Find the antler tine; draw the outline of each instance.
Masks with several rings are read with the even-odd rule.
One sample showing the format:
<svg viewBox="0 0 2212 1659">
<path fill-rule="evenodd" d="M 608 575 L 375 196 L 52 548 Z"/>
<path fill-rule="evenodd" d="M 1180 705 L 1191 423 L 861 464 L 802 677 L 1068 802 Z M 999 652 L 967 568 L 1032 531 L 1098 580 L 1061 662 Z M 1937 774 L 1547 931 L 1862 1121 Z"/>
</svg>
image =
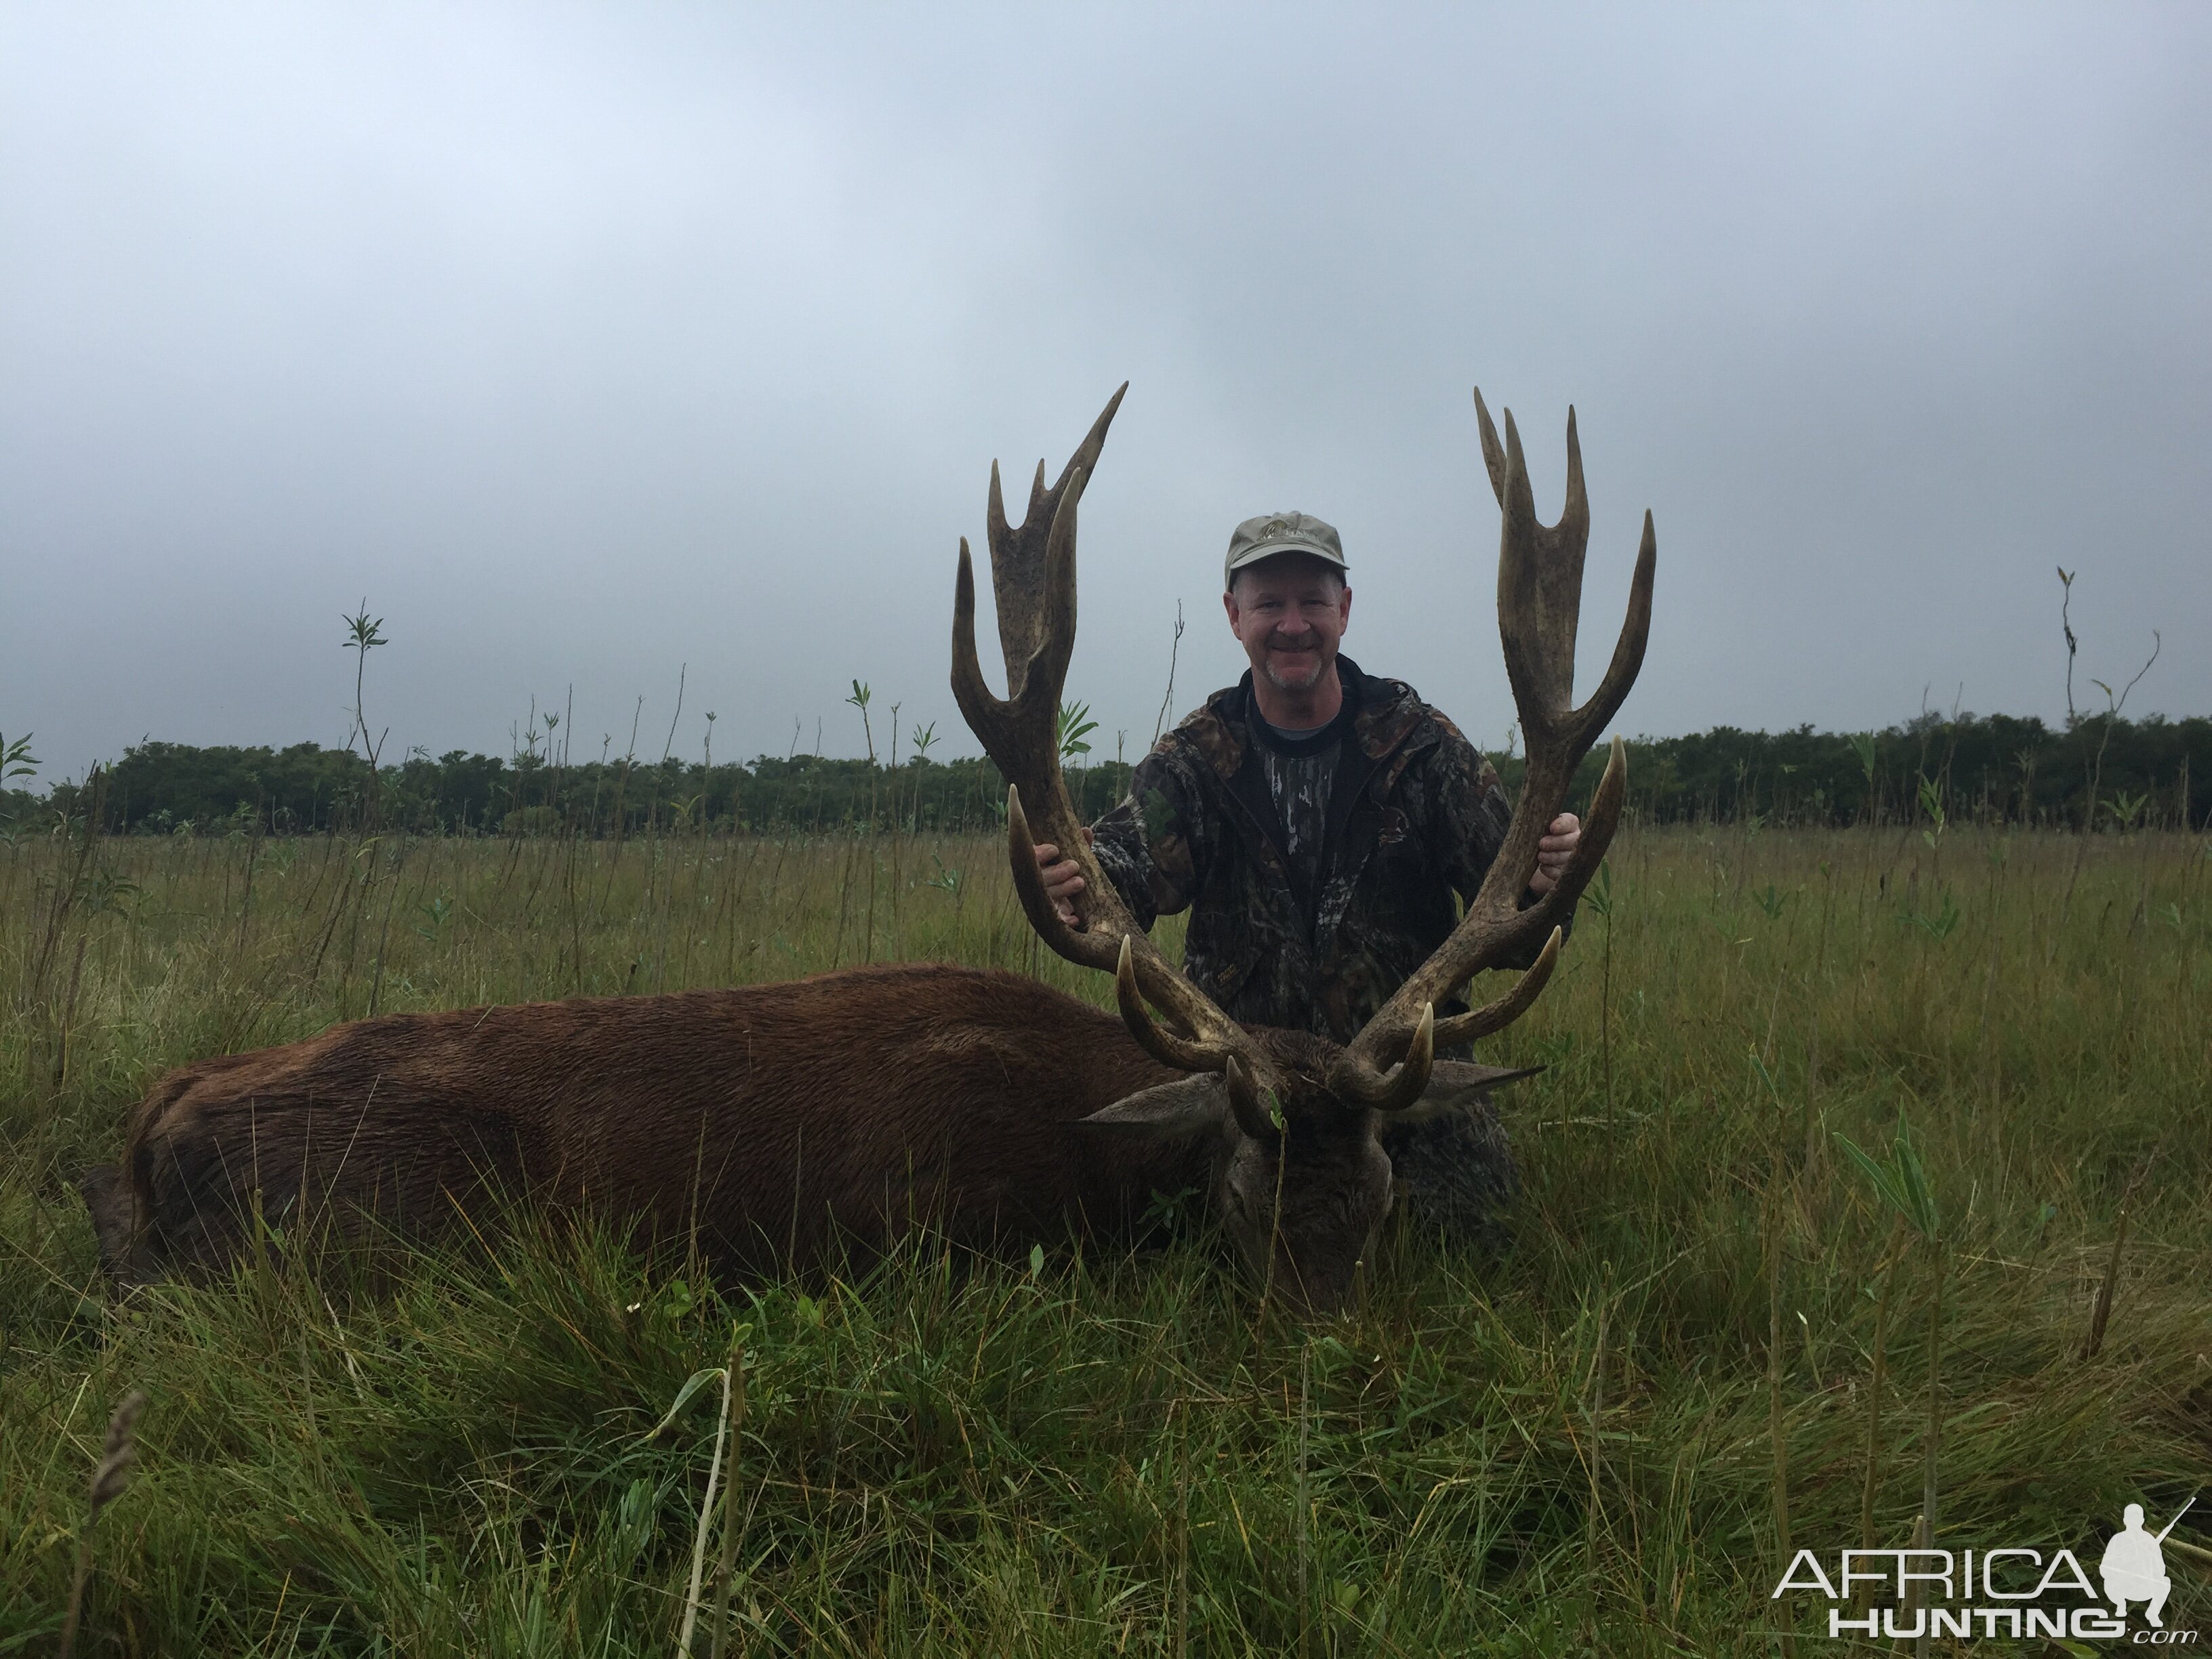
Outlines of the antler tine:
<svg viewBox="0 0 2212 1659">
<path fill-rule="evenodd" d="M 1067 548 L 1073 546 L 1073 514 L 1127 386 L 1126 381 L 1110 398 L 1058 478 L 1048 489 L 1044 483 L 1044 462 L 1039 462 L 1023 521 L 1010 526 L 1006 520 L 999 468 L 994 462 L 987 521 L 1000 640 L 1006 669 L 1009 702 L 1035 712 L 1041 704 L 1055 712 L 1067 659 L 1046 654 L 1058 632 L 1066 633 L 1066 647 L 1072 649 L 1073 616 L 1065 630 L 1056 629 L 1061 607 L 1056 592 L 1054 544 L 1064 536 Z M 1073 605 L 1072 569 L 1066 587 L 1066 605 Z"/>
<path fill-rule="evenodd" d="M 1087 470 L 1070 470 L 1059 486 L 1063 492 L 1047 536 L 1043 558 L 1042 631 L 1025 677 L 1024 689 L 1048 715 L 1056 715 L 1073 653 L 1077 623 L 1077 594 L 1075 551 L 1079 500 L 1091 476 Z M 1057 721 L 1051 725 L 1057 760 Z"/>
<path fill-rule="evenodd" d="M 1163 1064 L 1189 1072 L 1223 1071 L 1234 1048 L 1224 1043 L 1188 1041 L 1157 1025 L 1146 1008 L 1138 980 L 1137 960 L 1131 934 L 1121 935 L 1115 971 L 1117 1006 L 1127 1027 L 1146 1051 Z"/>
<path fill-rule="evenodd" d="M 1639 668 L 1647 645 L 1656 561 L 1656 532 L 1648 509 L 1626 615 L 1606 674 L 1590 697 L 1577 708 L 1571 702 L 1589 514 L 1575 411 L 1570 409 L 1566 434 L 1568 464 L 1565 507 L 1559 522 L 1547 527 L 1536 518 L 1523 451 L 1510 410 L 1505 411 L 1505 444 L 1501 454 L 1477 392 L 1486 460 L 1504 514 L 1498 582 L 1501 636 L 1508 672 L 1532 755 L 1547 736 L 1575 749 L 1577 760 L 1621 706 Z"/>
<path fill-rule="evenodd" d="M 1499 875 L 1517 866 L 1534 871 L 1534 842 L 1556 811 L 1565 787 L 1553 797 L 1550 810 L 1528 815 L 1535 829 L 1522 837 L 1522 808 L 1519 804 L 1506 842 L 1457 928 L 1355 1038 L 1350 1050 L 1374 1065 L 1401 1042 L 1417 1007 L 1455 995 L 1477 972 L 1521 956 L 1535 939 L 1549 935 L 1541 953 L 1505 995 L 1486 1006 L 1441 1022 L 1435 1042 L 1444 1048 L 1492 1034 L 1521 1017 L 1540 995 L 1556 964 L 1564 922 L 1607 852 L 1625 804 L 1626 747 L 1617 737 L 1583 823 L 1583 835 L 1568 865 L 1545 897 L 1524 910 L 1517 903 L 1528 878 Z M 1524 866 L 1512 862 L 1516 839 L 1530 842 Z M 1524 786 L 1523 804 L 1533 799 L 1529 787 Z"/>
<path fill-rule="evenodd" d="M 987 506 L 987 546 L 995 550 L 1006 538 L 1009 526 L 1005 514 L 999 461 L 994 458 L 991 464 Z"/>
<path fill-rule="evenodd" d="M 1535 963 L 1521 975 L 1511 989 L 1503 997 L 1465 1014 L 1449 1018 L 1437 1025 L 1435 1045 L 1446 1048 L 1471 1042 L 1492 1034 L 1518 1019 L 1532 1006 L 1545 988 L 1557 963 L 1563 939 L 1562 929 L 1555 925 Z"/>
<path fill-rule="evenodd" d="M 1225 1091 L 1237 1121 L 1244 1135 L 1270 1148 L 1280 1145 L 1282 1133 L 1270 1120 L 1260 1100 L 1258 1088 L 1249 1060 L 1241 1053 L 1231 1054 L 1224 1068 Z"/>
<path fill-rule="evenodd" d="M 1419 1102 L 1431 1076 L 1437 1030 L 1432 1004 L 1425 1006 L 1406 1055 L 1392 1071 L 1382 1073 L 1364 1057 L 1347 1050 L 1337 1059 L 1330 1072 L 1330 1089 L 1340 1098 L 1384 1113 L 1404 1111 Z"/>
<path fill-rule="evenodd" d="M 1474 393 L 1478 416 L 1481 446 L 1487 471 L 1499 506 L 1504 507 L 1507 474 L 1506 456 L 1495 427 L 1478 386 Z"/>
<path fill-rule="evenodd" d="M 1648 645 L 1656 573 L 1656 529 L 1650 511 L 1646 510 L 1632 585 L 1628 610 L 1612 657 L 1600 684 L 1577 714 L 1577 720 L 1592 735 L 1609 723 L 1625 701 L 1638 675 Z"/>
<path fill-rule="evenodd" d="M 1578 450 L 1571 415 L 1569 426 L 1570 491 L 1566 507 L 1557 524 L 1547 527 L 1536 518 L 1526 459 L 1510 409 L 1504 415 L 1507 465 L 1498 581 L 1498 606 L 1504 659 L 1531 754 L 1547 736 L 1560 735 L 1574 722 L 1570 712 L 1588 526 L 1586 501 L 1577 512 Z"/>
<path fill-rule="evenodd" d="M 988 753 L 996 753 L 1005 740 L 1006 720 L 1012 707 L 991 693 L 984 678 L 977 653 L 975 635 L 975 584 L 969 546 L 964 536 L 960 541 L 956 588 L 951 689 L 965 719 Z M 994 501 L 995 505 L 996 465 L 994 469 Z"/>
<path fill-rule="evenodd" d="M 1583 706 L 1570 704 L 1589 513 L 1575 413 L 1568 413 L 1566 502 L 1559 522 L 1547 527 L 1536 518 L 1523 448 L 1510 410 L 1505 411 L 1503 443 L 1478 390 L 1475 400 L 1485 462 L 1501 507 L 1498 603 L 1501 640 L 1528 756 L 1523 783 L 1504 843 L 1458 927 L 1426 963 L 1407 980 L 1353 1042 L 1352 1051 L 1370 1065 L 1405 1047 L 1423 1006 L 1453 996 L 1477 972 L 1520 956 L 1547 932 L 1555 937 L 1510 994 L 1484 1008 L 1442 1022 L 1435 1040 L 1446 1046 L 1500 1029 L 1533 1005 L 1556 960 L 1556 933 L 1597 868 L 1617 828 L 1625 799 L 1625 749 L 1617 737 L 1573 858 L 1543 900 L 1523 911 L 1520 898 L 1535 872 L 1538 844 L 1565 800 L 1575 771 L 1600 728 L 1617 713 L 1638 673 L 1647 646 L 1656 567 L 1656 529 L 1647 510 L 1626 617 L 1602 681 Z"/>
<path fill-rule="evenodd" d="M 1128 382 L 1125 380 L 1111 397 L 1064 469 L 1059 488 L 1066 483 L 1069 475 L 1079 471 L 1086 476 L 1094 471 L 1109 427 L 1127 389 Z M 1039 465 L 1040 478 L 1043 464 L 1041 459 Z"/>
</svg>

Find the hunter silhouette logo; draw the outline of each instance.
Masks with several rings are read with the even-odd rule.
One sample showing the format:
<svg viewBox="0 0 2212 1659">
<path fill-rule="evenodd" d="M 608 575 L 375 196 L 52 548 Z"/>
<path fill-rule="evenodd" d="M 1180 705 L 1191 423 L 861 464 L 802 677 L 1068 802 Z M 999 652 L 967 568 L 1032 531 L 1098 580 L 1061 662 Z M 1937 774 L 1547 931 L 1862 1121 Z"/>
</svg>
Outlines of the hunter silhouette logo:
<svg viewBox="0 0 2212 1659">
<path fill-rule="evenodd" d="M 2172 1588 L 2161 1549 L 2170 1533 L 2197 1501 L 2193 1496 L 2156 1534 L 2147 1530 L 2142 1504 L 2126 1505 L 2121 1529 L 2111 1536 L 2096 1564 L 2103 1598 L 2072 1550 L 2013 1546 L 1955 1551 L 1932 1547 L 1844 1550 L 1836 1557 L 1832 1576 L 1813 1550 L 1798 1549 L 1769 1599 L 1809 1591 L 1828 1602 L 1828 1635 L 1897 1639 L 1941 1637 L 2081 1641 L 2129 1637 L 2130 1608 L 2135 1605 L 2144 1626 L 2132 1632 L 2132 1644 L 2188 1645 L 2196 1643 L 2197 1632 L 2166 1629 L 2163 1614 Z"/>
<path fill-rule="evenodd" d="M 2169 1533 L 2196 1501 L 2194 1496 L 2154 1537 L 2144 1529 L 2144 1511 L 2141 1504 L 2128 1504 L 2124 1514 L 2124 1529 L 2111 1538 L 2101 1559 L 2100 1571 L 2106 1593 L 2120 1618 L 2126 1618 L 2130 1601 L 2147 1601 L 2142 1615 L 2153 1627 L 2163 1627 L 2162 1612 L 2172 1586 L 2165 1570 L 2161 1547 Z"/>
</svg>

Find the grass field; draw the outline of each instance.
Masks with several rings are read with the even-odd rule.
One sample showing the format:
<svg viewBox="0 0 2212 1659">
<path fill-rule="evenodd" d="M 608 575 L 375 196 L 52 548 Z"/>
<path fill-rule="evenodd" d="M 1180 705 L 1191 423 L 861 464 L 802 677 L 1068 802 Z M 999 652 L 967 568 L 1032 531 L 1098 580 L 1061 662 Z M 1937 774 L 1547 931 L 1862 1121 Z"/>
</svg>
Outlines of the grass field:
<svg viewBox="0 0 2212 1659">
<path fill-rule="evenodd" d="M 723 1406 L 711 1377 L 654 1433 L 696 1372 L 725 1364 L 743 1330 L 743 1406 L 729 1498 L 707 1517 L 704 1632 L 726 1549 L 732 1650 L 842 1654 L 1833 1652 L 1821 1602 L 1767 1597 L 1792 1548 L 1906 1544 L 1925 1505 L 1931 1420 L 1937 1546 L 2073 1547 L 2090 1566 L 2130 1501 L 2160 1524 L 2212 1475 L 2212 859 L 2202 837 L 1628 830 L 1553 988 L 1488 1056 L 1551 1066 L 1504 1104 L 1528 1180 L 1510 1252 L 1485 1262 L 1395 1233 L 1363 1312 L 1306 1329 L 1261 1314 L 1203 1226 L 1158 1251 L 974 1262 L 920 1246 L 849 1282 L 714 1285 L 609 1241 L 520 1224 L 474 1250 L 417 1259 L 390 1294 L 346 1295 L 275 1259 L 223 1285 L 105 1299 L 70 1171 L 114 1152 L 127 1107 L 164 1067 L 386 1011 L 771 980 L 896 956 L 1024 967 L 1101 1001 L 1110 988 L 1037 953 L 1012 900 L 1000 846 L 973 840 L 15 841 L 0 860 L 0 1653 L 52 1651 L 81 1554 L 91 1560 L 82 1653 L 598 1655 L 675 1651 Z M 1899 1218 L 1838 1138 L 1886 1159 L 1903 1120 L 1934 1195 L 1933 1237 Z M 2211 1620 L 2212 1525 L 2202 1502 L 2168 1542 L 2171 1627 Z M 114 1402 L 144 1389 L 133 1485 L 87 1531 L 85 1492 Z"/>
</svg>

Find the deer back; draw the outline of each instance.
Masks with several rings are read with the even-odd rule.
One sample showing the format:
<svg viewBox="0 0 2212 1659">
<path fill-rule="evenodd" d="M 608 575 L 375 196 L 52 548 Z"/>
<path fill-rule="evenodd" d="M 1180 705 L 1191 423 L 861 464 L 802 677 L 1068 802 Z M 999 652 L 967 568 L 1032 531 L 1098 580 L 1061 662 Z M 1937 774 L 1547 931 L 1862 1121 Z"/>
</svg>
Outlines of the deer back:
<svg viewBox="0 0 2212 1659">
<path fill-rule="evenodd" d="M 1148 1059 L 1112 1017 L 1023 976 L 930 963 L 848 971 L 787 983 L 639 998 L 586 1000 L 381 1018 L 343 1025 L 300 1043 L 188 1065 L 161 1080 L 136 1110 L 121 1171 L 94 1171 L 83 1182 L 111 1274 L 133 1283 L 169 1267 L 213 1268 L 238 1253 L 254 1212 L 281 1224 L 325 1213 L 349 1233 L 380 1229 L 416 1236 L 447 1231 L 508 1197 L 639 1226 L 647 1240 L 696 1239 L 714 1258 L 745 1267 L 814 1261 L 835 1236 L 867 1246 L 923 1220 L 975 1243 L 1126 1226 L 1158 1190 L 1202 1180 L 1206 1144 L 1117 1138 L 1069 1125 L 1176 1075 Z"/>
</svg>

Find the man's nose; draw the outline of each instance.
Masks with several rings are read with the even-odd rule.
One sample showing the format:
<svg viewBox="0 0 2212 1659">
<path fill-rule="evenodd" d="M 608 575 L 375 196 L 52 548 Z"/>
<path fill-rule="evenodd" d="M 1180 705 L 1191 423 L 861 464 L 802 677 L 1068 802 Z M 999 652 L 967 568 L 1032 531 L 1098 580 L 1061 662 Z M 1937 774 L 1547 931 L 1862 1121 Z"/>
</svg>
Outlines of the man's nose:
<svg viewBox="0 0 2212 1659">
<path fill-rule="evenodd" d="M 1285 615 L 1275 625 L 1275 631 L 1281 635 L 1296 637 L 1310 631 L 1311 625 L 1308 618 L 1300 613 L 1293 611 Z"/>
</svg>

